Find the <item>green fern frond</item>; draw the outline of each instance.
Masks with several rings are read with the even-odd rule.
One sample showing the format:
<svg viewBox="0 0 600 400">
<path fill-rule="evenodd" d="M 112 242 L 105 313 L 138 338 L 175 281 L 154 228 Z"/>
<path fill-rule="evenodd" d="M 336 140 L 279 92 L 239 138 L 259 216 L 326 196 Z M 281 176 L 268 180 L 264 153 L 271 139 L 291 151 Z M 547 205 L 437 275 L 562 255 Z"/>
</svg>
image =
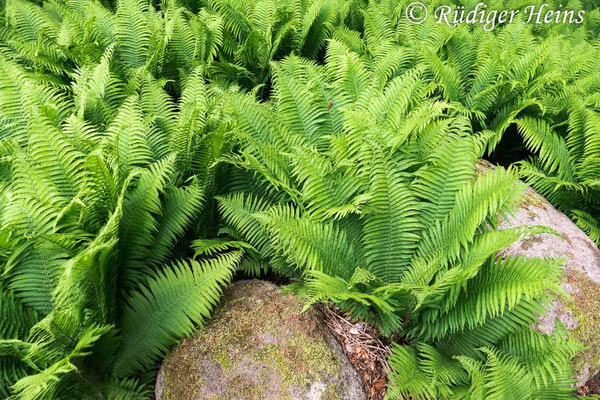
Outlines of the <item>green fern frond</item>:
<svg viewBox="0 0 600 400">
<path fill-rule="evenodd" d="M 3 289 L 0 293 L 0 310 L 2 310 L 3 317 L 0 321 L 0 339 L 26 339 L 30 329 L 38 320 L 37 314 L 33 309 L 23 306 L 14 295 L 12 292 Z"/>
<path fill-rule="evenodd" d="M 137 381 L 133 379 L 114 379 L 103 385 L 102 390 L 106 397 L 115 400 L 141 400 L 146 399 L 151 396 L 149 390 Z"/>
<path fill-rule="evenodd" d="M 300 276 L 306 271 L 316 270 L 335 276 L 347 278 L 356 265 L 356 261 L 353 252 L 353 245 L 347 242 L 344 230 L 332 223 L 311 221 L 307 218 L 303 218 L 293 206 L 282 206 L 270 209 L 263 218 L 270 236 L 270 243 L 275 252 L 283 257 L 298 270 Z"/>
<path fill-rule="evenodd" d="M 572 217 L 576 223 L 578 227 L 582 229 L 596 244 L 600 245 L 600 222 L 590 214 L 583 211 L 577 210 L 572 210 Z"/>
<path fill-rule="evenodd" d="M 195 325 L 200 324 L 207 318 L 220 297 L 222 286 L 228 283 L 242 256 L 242 252 L 236 251 L 211 259 L 200 261 L 181 261 L 150 277 L 138 291 L 131 294 L 127 301 L 128 305 L 123 312 L 122 319 L 123 323 L 122 330 L 123 340 L 113 368 L 116 377 L 125 377 L 134 372 L 148 367 L 154 363 L 158 357 L 162 356 L 176 340 L 191 333 Z"/>
</svg>

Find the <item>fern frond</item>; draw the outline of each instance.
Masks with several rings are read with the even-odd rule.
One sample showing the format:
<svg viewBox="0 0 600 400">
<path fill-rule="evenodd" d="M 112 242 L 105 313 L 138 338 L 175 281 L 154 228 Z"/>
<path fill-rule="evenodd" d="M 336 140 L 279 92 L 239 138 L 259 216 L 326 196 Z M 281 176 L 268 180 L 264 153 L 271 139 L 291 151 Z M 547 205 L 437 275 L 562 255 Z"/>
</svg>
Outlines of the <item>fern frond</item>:
<svg viewBox="0 0 600 400">
<path fill-rule="evenodd" d="M 273 207 L 264 217 L 265 222 L 270 236 L 270 244 L 277 253 L 282 255 L 287 261 L 297 269 L 300 276 L 306 271 L 314 270 L 324 272 L 331 275 L 347 278 L 356 265 L 355 256 L 353 252 L 354 246 L 347 242 L 346 235 L 343 229 L 333 223 L 311 221 L 307 218 L 301 216 L 293 206 Z"/>
<path fill-rule="evenodd" d="M 365 251 L 365 257 L 369 270 L 385 282 L 398 282 L 403 274 L 403 270 L 411 259 L 417 246 L 422 223 L 418 217 L 420 210 L 419 205 L 399 171 L 395 171 L 389 164 L 382 160 L 374 160 L 370 179 L 372 198 L 369 203 L 371 211 L 365 215 L 363 231 L 361 241 Z"/>
<path fill-rule="evenodd" d="M 147 261 L 151 256 L 151 247 L 153 243 L 153 238 L 157 228 L 157 215 L 161 215 L 162 208 L 161 197 L 166 191 L 167 185 L 174 172 L 174 157 L 169 157 L 154 164 L 147 170 L 139 171 L 139 175 L 134 188 L 127 193 L 123 202 L 123 211 L 119 231 L 119 257 L 123 282 L 123 287 L 136 287 L 143 278 L 150 266 Z"/>
<path fill-rule="evenodd" d="M 195 325 L 202 324 L 210 315 L 220 296 L 222 286 L 228 283 L 237 265 L 241 259 L 242 253 L 238 251 L 225 254 L 217 258 L 200 261 L 181 261 L 150 277 L 140 290 L 131 294 L 127 301 L 128 305 L 122 313 L 122 331 L 123 341 L 113 367 L 115 377 L 125 377 L 134 372 L 148 367 L 154 363 L 158 357 L 163 356 L 176 340 L 191 333 Z"/>
<path fill-rule="evenodd" d="M 573 210 L 571 215 L 578 227 L 582 229 L 588 236 L 593 241 L 600 245 L 600 221 L 599 221 L 587 212 L 579 210 Z"/>
<path fill-rule="evenodd" d="M 26 307 L 21 304 L 12 292 L 3 289 L 0 293 L 0 309 L 2 312 L 3 317 L 0 321 L 0 339 L 20 339 L 22 340 L 27 338 L 30 328 L 37 322 L 38 318 L 37 313 L 31 308 Z"/>
</svg>

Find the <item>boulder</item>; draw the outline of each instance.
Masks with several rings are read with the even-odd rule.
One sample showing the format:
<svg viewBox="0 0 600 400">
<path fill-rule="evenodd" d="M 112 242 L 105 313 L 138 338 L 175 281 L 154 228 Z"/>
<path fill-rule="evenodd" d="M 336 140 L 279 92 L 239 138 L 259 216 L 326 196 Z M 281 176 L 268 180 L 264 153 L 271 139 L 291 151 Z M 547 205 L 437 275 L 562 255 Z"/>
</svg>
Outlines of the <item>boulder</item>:
<svg viewBox="0 0 600 400">
<path fill-rule="evenodd" d="M 282 293 L 276 285 L 262 280 L 238 281 L 228 288 L 214 316 L 204 329 L 174 347 L 161 366 L 157 379 L 156 400 L 256 400 L 260 399 L 319 400 L 359 400 L 366 399 L 360 378 L 347 359 L 341 348 L 324 323 L 320 311 L 313 308 L 301 314 L 304 302 L 296 296 Z"/>
<path fill-rule="evenodd" d="M 565 215 L 554 207 L 532 188 L 527 188 L 524 201 L 519 208 L 515 216 L 503 221 L 502 228 L 526 225 L 538 225 L 549 226 L 561 235 L 545 234 L 537 235 L 518 241 L 506 250 L 506 254 L 527 256 L 537 258 L 549 257 L 564 258 L 564 276 L 562 286 L 569 297 L 556 297 L 546 310 L 537 328 L 542 332 L 549 334 L 554 330 L 555 318 L 559 319 L 577 340 L 583 344 L 584 348 L 574 361 L 578 387 L 583 385 L 600 370 L 600 251 L 593 241 Z M 484 169 L 493 168 L 489 163 L 481 162 L 480 166 Z"/>
</svg>

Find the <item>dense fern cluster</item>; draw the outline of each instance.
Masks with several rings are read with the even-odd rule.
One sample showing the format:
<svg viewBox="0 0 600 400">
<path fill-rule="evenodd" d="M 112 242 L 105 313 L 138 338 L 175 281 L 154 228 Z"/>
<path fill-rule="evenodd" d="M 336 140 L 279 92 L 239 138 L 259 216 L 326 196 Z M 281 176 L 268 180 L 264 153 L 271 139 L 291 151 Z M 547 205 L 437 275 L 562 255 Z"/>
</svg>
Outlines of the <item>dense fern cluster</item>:
<svg viewBox="0 0 600 400">
<path fill-rule="evenodd" d="M 571 25 L 513 23 L 489 32 L 466 24 L 453 27 L 437 23 L 433 17 L 420 24 L 409 24 L 401 13 L 410 1 L 389 1 L 372 3 L 366 11 L 364 33 L 359 41 L 358 32 L 336 36 L 369 61 L 380 53 L 396 60 L 396 75 L 419 64 L 434 86 L 433 90 L 471 119 L 474 132 L 480 132 L 486 137 L 488 154 L 494 151 L 506 132 L 519 132 L 522 144 L 515 148 L 502 148 L 506 152 L 516 151 L 517 156 L 503 155 L 510 162 L 519 162 L 521 176 L 569 216 L 600 245 L 600 151 L 598 145 L 600 138 L 600 53 L 597 24 L 600 19 L 600 9 L 591 7 L 586 14 L 587 29 L 576 29 Z M 536 2 L 526 1 L 486 2 L 489 9 L 521 9 Z M 550 7 L 577 10 L 583 7 L 579 2 L 550 2 Z"/>
<path fill-rule="evenodd" d="M 560 292 L 561 260 L 496 256 L 500 251 L 524 236 L 549 231 L 543 227 L 497 230 L 499 219 L 513 212 L 521 200 L 521 175 L 569 215 L 596 240 L 600 242 L 600 155 L 598 10 L 589 9 L 585 27 L 508 25 L 489 33 L 471 25 L 452 28 L 432 23 L 409 25 L 401 14 L 408 1 L 230 0 L 148 2 L 144 0 L 52 0 L 41 3 L 8 0 L 0 16 L 0 367 L 0 396 L 18 399 L 149 398 L 159 360 L 176 341 L 204 323 L 235 271 L 252 276 L 274 273 L 293 279 L 292 289 L 314 302 L 331 302 L 409 345 L 393 346 L 389 399 L 400 398 L 541 399 L 568 398 L 572 393 L 570 360 L 579 348 L 560 326 L 550 337 L 532 329 L 550 294 Z M 504 136 L 517 131 L 531 156 L 512 167 L 477 173 L 477 159 L 496 150 Z M 516 1 L 496 6 L 517 7 L 525 3 Z"/>
<path fill-rule="evenodd" d="M 110 50 L 99 66 L 77 82 L 83 88 L 79 94 L 90 102 L 62 97 L 48 88 L 45 104 L 39 104 L 34 91 L 36 80 L 21 73 L 15 81 L 3 80 L 2 85 L 21 95 L 4 111 L 18 110 L 22 121 L 5 119 L 8 126 L 23 129 L 21 134 L 3 143 L 3 178 L 2 247 L 3 260 L 2 293 L 3 322 L 13 327 L 2 338 L 3 352 L 7 357 L 0 388 L 5 397 L 14 381 L 13 393 L 20 398 L 78 398 L 103 394 L 110 398 L 143 393 L 142 386 L 129 378 L 137 371 L 146 372 L 172 343 L 209 315 L 223 285 L 229 280 L 241 256 L 238 251 L 199 261 L 185 260 L 184 244 L 204 231 L 202 223 L 212 218 L 205 206 L 218 170 L 206 168 L 224 146 L 218 124 L 206 117 L 213 104 L 200 71 L 191 72 L 178 104 L 174 103 L 152 76 L 142 71 L 125 84 L 110 80 Z M 106 127 L 86 119 L 87 112 L 94 116 L 104 105 Z M 123 92 L 114 109 L 100 94 Z M 18 67 L 6 58 L 2 62 L 16 73 Z M 15 316 L 4 320 L 4 310 L 13 310 Z M 181 252 L 180 261 L 171 265 L 167 262 Z M 171 149 L 185 146 L 186 151 L 175 153 Z"/>
<path fill-rule="evenodd" d="M 269 265 L 277 271 L 298 280 L 297 288 L 314 302 L 332 301 L 355 316 L 375 324 L 387 335 L 397 334 L 411 341 L 411 346 L 396 347 L 390 361 L 395 370 L 390 399 L 410 394 L 417 398 L 507 398 L 509 392 L 520 398 L 563 398 L 571 392 L 569 360 L 578 349 L 560 330 L 550 337 L 531 330 L 549 291 L 559 291 L 561 261 L 547 259 L 497 258 L 497 253 L 525 235 L 547 231 L 542 227 L 495 230 L 501 216 L 510 214 L 519 202 L 522 189 L 513 170 L 496 169 L 478 177 L 474 166 L 483 144 L 481 136 L 471 134 L 468 119 L 457 113 L 448 113 L 451 104 L 426 96 L 430 88 L 418 67 L 390 80 L 376 76 L 377 69 L 362 62 L 356 55 L 334 40 L 329 46 L 326 66 L 321 67 L 294 57 L 276 66 L 273 104 L 260 104 L 247 95 L 233 96 L 230 103 L 237 118 L 232 130 L 241 143 L 240 152 L 227 160 L 238 168 L 229 195 L 218 197 L 227 235 L 250 244 L 248 266 Z M 384 67 L 386 59 L 375 59 L 373 65 Z"/>
</svg>

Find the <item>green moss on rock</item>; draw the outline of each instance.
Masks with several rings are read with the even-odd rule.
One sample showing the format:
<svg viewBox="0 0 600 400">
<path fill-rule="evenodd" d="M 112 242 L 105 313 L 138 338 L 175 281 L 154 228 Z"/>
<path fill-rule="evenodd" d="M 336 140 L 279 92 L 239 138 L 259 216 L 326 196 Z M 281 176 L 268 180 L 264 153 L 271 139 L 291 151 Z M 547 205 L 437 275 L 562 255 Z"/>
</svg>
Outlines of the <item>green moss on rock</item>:
<svg viewBox="0 0 600 400">
<path fill-rule="evenodd" d="M 161 400 L 212 399 L 242 399 L 246 400 L 271 399 L 308 399 L 333 400 L 349 398 L 342 395 L 348 385 L 342 378 L 346 379 L 348 374 L 341 375 L 343 352 L 332 350 L 329 338 L 334 341 L 315 309 L 301 314 L 303 302 L 293 295 L 282 295 L 277 287 L 269 283 L 258 281 L 248 281 L 235 284 L 227 293 L 220 307 L 206 329 L 181 342 L 165 360 L 161 371 L 164 381 Z"/>
<path fill-rule="evenodd" d="M 529 249 L 529 248 L 536 243 L 541 243 L 543 239 L 539 236 L 532 236 L 521 240 L 521 249 L 525 251 Z"/>
<path fill-rule="evenodd" d="M 577 355 L 576 366 L 580 369 L 582 365 L 587 364 L 591 370 L 596 370 L 600 369 L 600 334 L 600 292 L 597 284 L 584 274 L 579 272 L 569 272 L 567 275 L 567 283 L 573 287 L 573 292 L 567 300 L 567 307 L 572 311 L 574 316 L 577 320 L 577 327 L 571 331 L 574 337 L 584 345 L 584 350 Z"/>
<path fill-rule="evenodd" d="M 526 208 L 535 216 L 535 212 L 529 208 L 530 206 L 546 210 L 547 201 L 533 189 L 528 187 L 523 194 L 523 198 L 522 202 L 519 206 Z"/>
</svg>

